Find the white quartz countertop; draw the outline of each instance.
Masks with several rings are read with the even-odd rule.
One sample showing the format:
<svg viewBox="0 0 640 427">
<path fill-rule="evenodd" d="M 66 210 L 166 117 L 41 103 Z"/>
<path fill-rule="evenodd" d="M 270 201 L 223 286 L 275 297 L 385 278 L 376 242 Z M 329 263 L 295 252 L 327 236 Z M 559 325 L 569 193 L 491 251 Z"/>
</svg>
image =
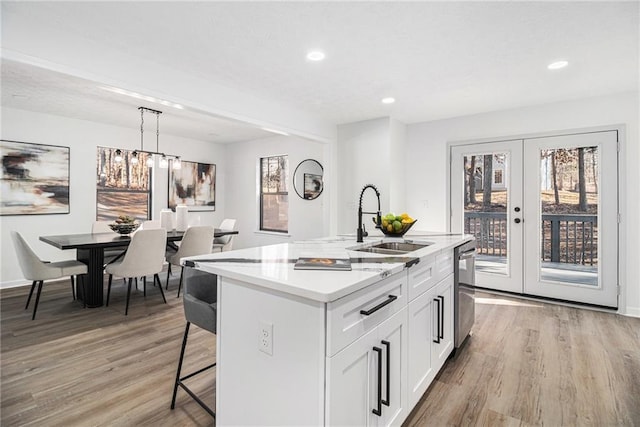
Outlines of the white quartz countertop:
<svg viewBox="0 0 640 427">
<path fill-rule="evenodd" d="M 441 232 L 417 232 L 405 235 L 403 239 L 381 237 L 367 237 L 363 243 L 356 243 L 355 236 L 339 236 L 236 250 L 181 259 L 183 263 L 188 260 L 194 262 L 197 269 L 226 278 L 230 278 L 275 291 L 322 302 L 331 302 L 377 282 L 383 278 L 402 271 L 408 263 L 412 265 L 419 259 L 423 259 L 453 248 L 474 238 L 470 235 Z M 338 252 L 347 253 L 351 260 L 352 271 L 293 270 L 295 262 L 299 257 L 313 254 L 314 257 L 331 256 Z M 394 256 L 356 251 L 352 249 L 387 241 L 401 241 L 403 240 L 419 243 L 429 243 L 427 247 L 399 256 Z"/>
</svg>

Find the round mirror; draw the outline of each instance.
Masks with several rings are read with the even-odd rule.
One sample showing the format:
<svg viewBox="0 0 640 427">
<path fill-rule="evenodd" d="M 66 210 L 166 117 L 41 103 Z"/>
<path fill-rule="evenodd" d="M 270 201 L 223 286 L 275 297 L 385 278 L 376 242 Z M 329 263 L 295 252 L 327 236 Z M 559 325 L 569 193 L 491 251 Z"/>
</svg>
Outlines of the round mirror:
<svg viewBox="0 0 640 427">
<path fill-rule="evenodd" d="M 307 159 L 303 161 L 296 167 L 293 178 L 293 182 L 296 193 L 302 198 L 308 200 L 316 199 L 322 193 L 323 187 L 323 167 L 319 162 L 313 159 Z"/>
</svg>

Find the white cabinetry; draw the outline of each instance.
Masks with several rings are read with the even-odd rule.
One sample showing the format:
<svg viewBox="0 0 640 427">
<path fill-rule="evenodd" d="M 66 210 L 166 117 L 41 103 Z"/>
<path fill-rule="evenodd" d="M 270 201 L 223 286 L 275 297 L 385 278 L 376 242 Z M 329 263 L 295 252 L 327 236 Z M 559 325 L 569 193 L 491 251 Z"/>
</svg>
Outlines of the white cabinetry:
<svg viewBox="0 0 640 427">
<path fill-rule="evenodd" d="M 409 413 L 406 386 L 406 373 L 407 311 L 405 307 L 332 357 L 327 357 L 327 425 L 380 426 L 400 425 Z"/>
<path fill-rule="evenodd" d="M 453 275 L 449 275 L 436 286 L 436 291 L 433 297 L 433 301 L 435 305 L 434 315 L 435 319 L 435 327 L 433 331 L 434 336 L 431 356 L 433 365 L 436 371 L 443 365 L 453 349 Z"/>
<path fill-rule="evenodd" d="M 420 399 L 431 383 L 453 349 L 453 256 L 450 250 L 437 255 L 435 259 L 431 258 L 417 265 L 414 272 L 409 271 L 409 283 L 410 297 L 408 305 L 408 374 L 407 378 L 409 407 L 413 407 Z M 423 278 L 419 281 L 420 287 L 412 282 L 412 278 Z"/>
<path fill-rule="evenodd" d="M 425 392 L 435 376 L 436 372 L 432 363 L 432 346 L 434 338 L 434 317 L 436 313 L 434 305 L 435 290 L 430 290 L 409 303 L 408 308 L 408 384 L 409 402 L 410 406 L 414 406 Z"/>
</svg>

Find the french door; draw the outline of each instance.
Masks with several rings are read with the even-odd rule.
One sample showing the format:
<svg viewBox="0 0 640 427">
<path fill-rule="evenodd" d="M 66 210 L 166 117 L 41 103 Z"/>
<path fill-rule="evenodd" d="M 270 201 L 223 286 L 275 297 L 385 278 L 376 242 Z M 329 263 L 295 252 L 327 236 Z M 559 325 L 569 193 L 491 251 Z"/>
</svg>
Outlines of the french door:
<svg viewBox="0 0 640 427">
<path fill-rule="evenodd" d="M 618 188 L 617 130 L 589 133 L 451 146 L 451 231 L 475 234 L 478 246 L 476 278 L 477 286 L 492 289 L 617 308 Z"/>
</svg>

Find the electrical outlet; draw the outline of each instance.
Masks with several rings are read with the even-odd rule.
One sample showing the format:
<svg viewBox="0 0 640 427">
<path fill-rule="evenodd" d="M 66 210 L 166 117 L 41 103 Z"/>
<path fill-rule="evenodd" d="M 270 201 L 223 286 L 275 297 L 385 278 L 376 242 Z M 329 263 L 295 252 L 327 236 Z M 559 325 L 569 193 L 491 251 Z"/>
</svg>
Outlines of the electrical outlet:
<svg viewBox="0 0 640 427">
<path fill-rule="evenodd" d="M 259 334 L 258 349 L 263 352 L 269 355 L 273 356 L 273 324 L 265 321 L 259 321 Z"/>
</svg>

